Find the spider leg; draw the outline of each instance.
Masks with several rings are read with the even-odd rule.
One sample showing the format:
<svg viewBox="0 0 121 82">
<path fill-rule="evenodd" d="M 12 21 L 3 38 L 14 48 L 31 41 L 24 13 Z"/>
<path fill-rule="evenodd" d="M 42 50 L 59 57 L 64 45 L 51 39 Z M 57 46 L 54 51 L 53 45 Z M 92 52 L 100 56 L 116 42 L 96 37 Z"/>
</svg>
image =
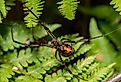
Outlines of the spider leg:
<svg viewBox="0 0 121 82">
<path fill-rule="evenodd" d="M 55 58 L 59 61 L 57 57 L 57 49 L 55 53 Z"/>
<path fill-rule="evenodd" d="M 66 38 L 62 38 L 61 41 L 66 42 L 75 43 L 75 41 L 73 41 L 70 39 Z"/>
<path fill-rule="evenodd" d="M 66 38 L 62 38 L 61 41 L 66 42 L 74 43 L 83 42 L 87 42 L 93 39 L 98 38 L 100 37 L 93 37 L 95 38 L 85 39 L 81 39 L 76 41 L 72 41 L 71 39 Z"/>
<path fill-rule="evenodd" d="M 37 19 L 38 19 L 40 24 L 42 25 L 40 26 L 44 26 L 43 27 L 48 34 L 52 39 L 57 40 L 55 36 L 54 35 L 50 30 L 39 18 L 39 16 L 38 18 L 36 14 L 32 12 L 32 10 L 27 7 L 26 7 L 30 13 L 31 12 L 36 18 Z"/>
<path fill-rule="evenodd" d="M 52 48 L 52 45 L 48 44 L 34 44 L 32 43 L 27 46 L 31 47 L 35 47 L 44 46 Z"/>
<path fill-rule="evenodd" d="M 57 54 L 58 51 L 56 50 L 55 54 L 55 58 L 59 61 L 63 63 L 64 61 L 63 62 L 61 55 L 63 54 L 60 52 Z M 59 57 L 57 57 L 58 54 Z"/>
<path fill-rule="evenodd" d="M 63 53 L 59 52 L 59 57 L 61 62 L 64 63 L 63 59 L 62 58 L 62 54 Z"/>
</svg>

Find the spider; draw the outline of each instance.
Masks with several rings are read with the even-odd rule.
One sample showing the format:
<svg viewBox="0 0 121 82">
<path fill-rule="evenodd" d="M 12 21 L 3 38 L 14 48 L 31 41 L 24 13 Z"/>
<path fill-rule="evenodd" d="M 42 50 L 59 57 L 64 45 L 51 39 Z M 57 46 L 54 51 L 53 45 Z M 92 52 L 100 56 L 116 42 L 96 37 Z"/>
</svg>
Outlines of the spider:
<svg viewBox="0 0 121 82">
<path fill-rule="evenodd" d="M 80 79 L 83 79 L 79 77 L 78 76 L 73 74 L 71 70 L 69 70 L 62 58 L 62 56 L 67 57 L 69 57 L 73 55 L 75 51 L 75 50 L 71 44 L 72 43 L 76 43 L 80 41 L 80 40 L 76 42 L 77 41 L 73 41 L 67 38 L 63 38 L 59 41 L 49 29 L 45 24 L 44 26 L 44 24 L 32 11 L 28 8 L 27 7 L 28 11 L 30 11 L 39 21 L 39 23 L 45 30 L 52 39 L 51 44 L 45 44 L 38 42 L 40 41 L 35 41 L 34 43 L 32 42 L 28 43 L 30 44 L 26 43 L 22 43 L 18 41 L 17 42 L 14 38 L 12 29 L 11 28 L 11 33 L 13 42 L 23 45 L 25 45 L 27 47 L 33 47 L 46 46 L 51 48 L 55 50 L 55 56 L 58 61 L 62 62 L 62 64 L 67 68 L 65 69 L 69 71 L 69 73 L 70 73 L 76 77 Z M 83 39 L 86 41 L 88 41 L 88 39 Z"/>
<path fill-rule="evenodd" d="M 46 46 L 54 49 L 55 51 L 55 58 L 59 61 L 63 63 L 61 64 L 64 64 L 68 71 L 72 74 L 74 74 L 70 71 L 72 70 L 69 70 L 62 58 L 62 56 L 67 57 L 69 57 L 73 55 L 75 51 L 75 50 L 71 44 L 73 43 L 77 43 L 81 41 L 85 42 L 82 44 L 84 44 L 89 41 L 93 39 L 95 39 L 101 37 L 106 36 L 119 29 L 119 28 L 108 33 L 101 35 L 88 39 L 81 39 L 77 41 L 73 41 L 67 38 L 63 38 L 59 41 L 49 29 L 39 18 L 39 17 L 36 16 L 30 9 L 26 7 L 28 10 L 30 12 L 35 16 L 38 21 L 39 19 L 39 23 L 45 30 L 52 39 L 51 44 L 44 44 L 40 43 L 37 41 L 35 41 L 35 43 L 30 42 L 30 44 L 24 43 L 19 42 L 15 40 L 13 36 L 13 32 L 11 28 L 11 30 L 12 38 L 13 42 L 23 45 L 27 46 L 28 48 L 30 46 L 31 47 Z M 84 79 L 79 77 L 75 75 L 73 75 L 81 79 L 86 80 Z"/>
<path fill-rule="evenodd" d="M 100 35 L 93 37 L 89 39 L 81 39 L 77 41 L 73 41 L 67 38 L 63 38 L 59 41 L 55 36 L 49 29 L 39 18 L 39 17 L 36 16 L 35 13 L 32 12 L 31 9 L 30 9 L 27 7 L 26 7 L 28 10 L 30 12 L 35 16 L 38 21 L 39 19 L 39 23 L 45 30 L 52 39 L 51 44 L 44 44 L 40 43 L 37 41 L 35 41 L 35 43 L 30 42 L 30 44 L 18 42 L 19 41 L 14 40 L 12 29 L 11 28 L 12 38 L 13 42 L 23 45 L 30 47 L 28 46 L 32 47 L 45 46 L 46 46 L 54 49 L 55 51 L 55 56 L 57 60 L 63 63 L 65 62 L 62 60 L 62 56 L 67 57 L 69 57 L 73 55 L 75 51 L 75 50 L 71 44 L 73 43 L 77 43 L 83 41 L 84 43 L 82 44 L 84 44 L 89 41 L 93 39 L 95 39 L 101 37 L 106 36 L 114 32 L 119 29 L 121 28 L 119 28 L 105 34 Z M 58 60 L 57 53 L 58 51 L 59 58 Z"/>
<path fill-rule="evenodd" d="M 39 21 L 39 23 L 45 30 L 52 39 L 51 44 L 44 44 L 40 43 L 37 41 L 35 41 L 35 43 L 30 42 L 30 44 L 25 43 L 21 43 L 21 42 L 15 40 L 13 36 L 13 32 L 11 28 L 12 38 L 13 42 L 23 45 L 30 47 L 28 46 L 32 47 L 45 46 L 46 46 L 51 48 L 55 50 L 55 56 L 57 60 L 63 63 L 65 62 L 62 60 L 62 56 L 67 57 L 69 57 L 73 55 L 75 51 L 73 47 L 70 43 L 77 43 L 74 41 L 69 40 L 71 39 L 63 38 L 59 41 L 49 29 L 45 24 L 44 26 L 44 23 L 33 13 L 30 9 L 26 7 L 30 13 L 31 12 Z M 88 39 L 85 39 L 85 41 L 88 41 Z"/>
</svg>

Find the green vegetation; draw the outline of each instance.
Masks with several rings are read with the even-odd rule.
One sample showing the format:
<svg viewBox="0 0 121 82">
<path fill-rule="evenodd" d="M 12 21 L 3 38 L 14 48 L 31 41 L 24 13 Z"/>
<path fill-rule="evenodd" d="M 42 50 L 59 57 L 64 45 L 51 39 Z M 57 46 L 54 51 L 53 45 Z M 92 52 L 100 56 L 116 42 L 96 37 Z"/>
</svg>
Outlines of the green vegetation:
<svg viewBox="0 0 121 82">
<path fill-rule="evenodd" d="M 57 2 L 46 0 L 17 0 L 19 1 L 11 0 L 0 0 L 0 82 L 103 82 L 109 78 L 113 74 L 121 70 L 120 60 L 121 56 L 121 26 L 120 22 L 121 18 L 120 14 L 121 8 L 121 4 L 119 0 L 112 0 L 110 4 L 116 8 L 116 12 L 112 7 L 107 5 L 87 6 L 82 6 L 80 2 L 76 0 L 61 0 Z M 45 20 L 44 23 L 53 33 L 57 29 L 62 27 L 55 18 L 51 19 L 46 12 L 53 16 L 57 14 L 62 15 L 61 17 L 70 22 L 76 21 L 76 11 L 83 13 L 83 14 L 91 16 L 89 24 L 89 33 L 90 38 L 93 38 L 101 35 L 105 35 L 95 39 L 89 39 L 89 43 L 84 41 L 84 37 L 80 37 L 79 33 L 73 34 L 66 34 L 57 38 L 59 41 L 63 38 L 68 38 L 73 41 L 77 41 L 81 39 L 81 41 L 76 43 L 71 43 L 75 50 L 75 53 L 70 57 L 62 57 L 66 64 L 64 64 L 56 59 L 55 53 L 51 48 L 44 46 L 35 47 L 31 47 L 23 45 L 13 42 L 12 37 L 12 33 L 14 40 L 23 43 L 29 43 L 33 42 L 38 39 L 43 40 L 41 39 L 45 38 L 50 41 L 47 43 L 50 44 L 51 42 L 50 38 L 47 37 L 47 34 L 43 27 L 38 23 L 39 20 L 30 12 L 29 12 L 27 8 L 31 9 L 31 10 L 36 16 L 46 20 L 50 22 L 54 22 L 57 21 L 57 23 L 48 24 Z M 20 19 L 15 20 L 15 19 L 10 17 L 10 15 L 15 15 L 17 12 L 11 14 L 10 11 L 16 7 L 18 4 L 20 8 L 19 11 L 23 13 L 23 17 Z M 54 6 L 50 7 L 49 8 L 49 4 L 47 2 Z M 116 70 L 114 71 L 113 66 Z M 48 8 L 45 12 L 44 10 Z M 56 35 L 60 35 L 55 33 L 54 33 Z M 82 28 L 80 27 L 79 31 Z M 21 13 L 18 15 L 22 15 Z"/>
</svg>

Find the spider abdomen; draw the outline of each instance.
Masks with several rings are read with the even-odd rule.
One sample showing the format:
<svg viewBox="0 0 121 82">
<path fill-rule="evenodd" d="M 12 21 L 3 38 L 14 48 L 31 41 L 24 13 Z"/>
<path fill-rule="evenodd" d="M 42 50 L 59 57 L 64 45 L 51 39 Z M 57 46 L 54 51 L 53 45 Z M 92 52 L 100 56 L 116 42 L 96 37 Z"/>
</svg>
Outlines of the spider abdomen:
<svg viewBox="0 0 121 82">
<path fill-rule="evenodd" d="M 74 51 L 74 48 L 70 45 L 66 43 L 64 44 L 61 46 L 60 45 L 60 50 L 63 54 L 62 55 L 66 57 L 73 55 Z"/>
</svg>

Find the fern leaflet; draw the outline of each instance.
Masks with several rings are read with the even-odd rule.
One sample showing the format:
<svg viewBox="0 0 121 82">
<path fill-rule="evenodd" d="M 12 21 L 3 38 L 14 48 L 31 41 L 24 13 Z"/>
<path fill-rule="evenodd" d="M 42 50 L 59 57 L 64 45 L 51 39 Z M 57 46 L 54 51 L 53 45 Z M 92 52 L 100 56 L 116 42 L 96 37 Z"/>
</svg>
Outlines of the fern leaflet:
<svg viewBox="0 0 121 82">
<path fill-rule="evenodd" d="M 78 3 L 77 0 L 61 0 L 63 1 L 56 3 L 60 5 L 58 8 L 61 14 L 66 18 L 70 20 L 73 20 L 75 17 L 75 13 L 78 6 L 79 1 Z"/>
<path fill-rule="evenodd" d="M 27 12 L 24 13 L 28 13 L 29 14 L 24 18 L 24 19 L 26 23 L 27 27 L 35 27 L 36 26 L 38 21 L 34 15 L 30 12 L 29 13 L 27 11 L 28 9 L 25 7 L 29 7 L 27 8 L 31 9 L 32 12 L 36 14 L 37 18 L 38 17 L 43 13 L 39 11 L 43 10 L 43 5 L 44 1 L 38 0 L 26 0 L 23 2 L 27 2 L 23 5 L 25 6 L 24 10 Z"/>
<path fill-rule="evenodd" d="M 0 82 L 9 82 L 8 78 L 9 78 L 13 77 L 11 76 L 15 74 L 12 69 L 12 66 L 9 64 L 1 64 L 0 67 Z"/>
<path fill-rule="evenodd" d="M 0 11 L 2 14 L 0 14 L 0 23 L 2 23 L 1 19 L 2 21 L 2 19 L 1 15 L 3 15 L 3 17 L 6 17 L 7 11 L 6 13 L 5 2 L 4 0 L 0 0 Z"/>
<path fill-rule="evenodd" d="M 112 7 L 117 9 L 115 10 L 118 11 L 119 11 L 120 16 L 121 14 L 121 0 L 112 0 L 110 4 L 115 6 Z"/>
</svg>

